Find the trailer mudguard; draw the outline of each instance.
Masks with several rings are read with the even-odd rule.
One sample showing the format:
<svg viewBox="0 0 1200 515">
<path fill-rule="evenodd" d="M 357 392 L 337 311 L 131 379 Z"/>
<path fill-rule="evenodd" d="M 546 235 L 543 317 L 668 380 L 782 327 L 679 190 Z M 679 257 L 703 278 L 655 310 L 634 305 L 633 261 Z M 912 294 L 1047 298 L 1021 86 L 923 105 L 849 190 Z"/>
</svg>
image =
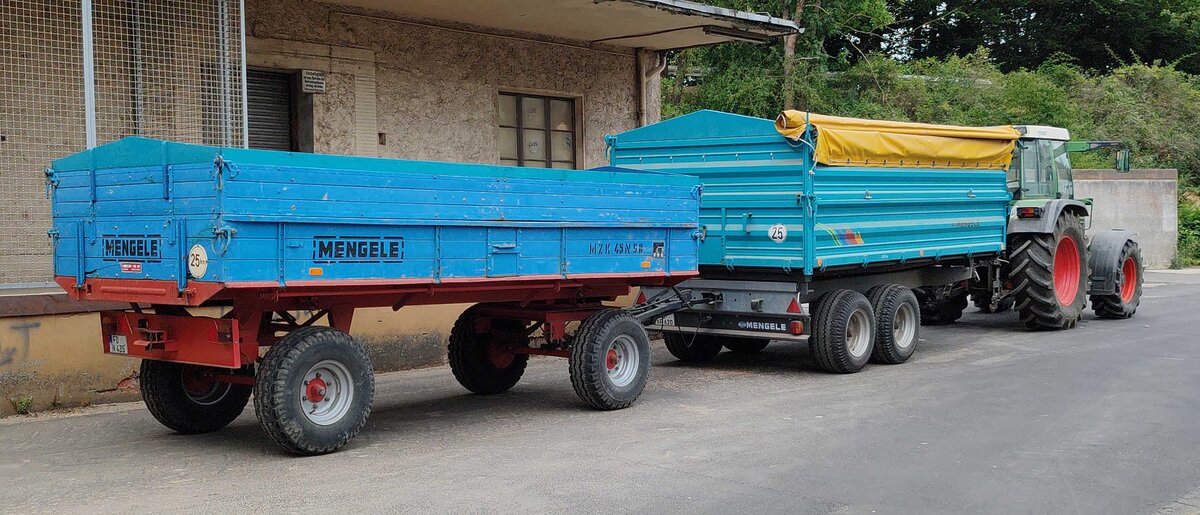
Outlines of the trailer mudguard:
<svg viewBox="0 0 1200 515">
<path fill-rule="evenodd" d="M 1122 268 L 1122 251 L 1126 242 L 1135 240 L 1137 233 L 1121 229 L 1116 229 L 1094 233 L 1091 237 L 1088 247 L 1089 277 L 1089 295 L 1105 295 L 1117 293 L 1118 278 Z"/>
<path fill-rule="evenodd" d="M 1017 218 L 1016 213 L 1016 207 L 1010 208 L 1009 221 L 1007 231 L 1008 235 L 1033 233 L 1048 234 L 1054 232 L 1056 222 L 1060 214 L 1065 210 L 1075 211 L 1082 216 L 1088 216 L 1088 208 L 1082 201 L 1071 199 L 1053 199 L 1046 202 L 1043 208 L 1043 215 L 1039 218 Z"/>
</svg>

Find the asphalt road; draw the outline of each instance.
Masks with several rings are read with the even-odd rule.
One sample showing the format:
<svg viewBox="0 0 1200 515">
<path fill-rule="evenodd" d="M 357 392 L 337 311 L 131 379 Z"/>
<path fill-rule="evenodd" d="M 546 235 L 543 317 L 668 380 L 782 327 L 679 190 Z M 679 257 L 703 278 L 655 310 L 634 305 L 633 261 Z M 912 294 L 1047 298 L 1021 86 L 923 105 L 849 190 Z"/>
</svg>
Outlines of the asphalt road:
<svg viewBox="0 0 1200 515">
<path fill-rule="evenodd" d="M 778 344 L 751 358 L 725 353 L 706 366 L 681 366 L 657 344 L 650 385 L 633 408 L 616 412 L 590 412 L 574 397 L 563 360 L 535 359 L 521 384 L 501 397 L 466 395 L 444 367 L 379 376 L 374 411 L 366 430 L 343 451 L 329 456 L 297 458 L 283 454 L 260 431 L 251 409 L 225 431 L 197 437 L 175 435 L 157 424 L 139 404 L 93 408 L 74 415 L 0 420 L 0 512 L 127 512 L 394 511 L 424 513 L 541 513 L 545 512 L 742 513 L 1200 513 L 1200 273 L 1150 273 L 1141 312 L 1128 322 L 1087 319 L 1073 332 L 1033 333 L 1015 330 L 1016 315 L 970 315 L 954 327 L 923 329 L 921 346 L 912 362 L 897 366 L 871 366 L 857 375 L 837 376 L 817 372 L 802 345 Z"/>
</svg>

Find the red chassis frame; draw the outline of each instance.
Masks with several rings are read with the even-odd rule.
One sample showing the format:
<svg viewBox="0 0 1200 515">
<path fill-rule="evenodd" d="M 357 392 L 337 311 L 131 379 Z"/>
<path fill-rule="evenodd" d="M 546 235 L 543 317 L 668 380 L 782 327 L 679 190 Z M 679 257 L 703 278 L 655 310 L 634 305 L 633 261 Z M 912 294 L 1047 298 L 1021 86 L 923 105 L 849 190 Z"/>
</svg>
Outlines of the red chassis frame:
<svg viewBox="0 0 1200 515">
<path fill-rule="evenodd" d="M 276 282 L 246 283 L 218 283 L 190 281 L 181 292 L 174 281 L 107 279 L 88 279 L 78 288 L 73 277 L 58 276 L 56 280 L 74 299 L 130 302 L 132 311 L 102 311 L 101 320 L 105 353 L 110 353 L 114 337 L 123 337 L 128 356 L 233 369 L 257 362 L 261 347 L 273 345 L 284 333 L 327 317 L 330 326 L 349 333 L 355 308 L 391 306 L 395 311 L 404 306 L 484 302 L 506 304 L 486 307 L 481 312 L 479 332 L 486 332 L 491 319 L 510 319 L 541 324 L 549 342 L 563 341 L 567 322 L 582 320 L 602 307 L 601 303 L 628 294 L 633 286 L 672 286 L 697 274 L 689 273 L 668 276 L 658 273 L 636 274 L 594 274 L 574 276 L 523 277 L 433 281 L 414 280 L 301 281 L 282 286 Z M 194 317 L 185 311 L 187 306 L 231 306 L 222 318 Z M 566 356 L 565 349 L 512 348 L 519 353 Z M 287 312 L 312 309 L 314 317 L 299 322 Z M 224 375 L 220 379 L 244 383 L 246 376 Z M 141 312 L 140 303 L 153 305 L 155 314 Z"/>
</svg>

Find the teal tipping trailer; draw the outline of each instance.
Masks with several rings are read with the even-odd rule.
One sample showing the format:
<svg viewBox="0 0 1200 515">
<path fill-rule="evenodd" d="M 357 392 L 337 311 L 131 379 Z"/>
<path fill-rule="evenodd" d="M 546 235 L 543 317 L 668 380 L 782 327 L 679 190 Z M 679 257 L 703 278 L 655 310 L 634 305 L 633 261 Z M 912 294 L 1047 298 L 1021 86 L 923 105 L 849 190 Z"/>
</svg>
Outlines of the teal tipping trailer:
<svg viewBox="0 0 1200 515">
<path fill-rule="evenodd" d="M 819 123 L 805 117 L 794 138 L 784 137 L 774 121 L 711 111 L 701 111 L 607 138 L 612 165 L 625 168 L 699 176 L 702 184 L 699 231 L 701 276 L 680 285 L 713 301 L 661 317 L 654 328 L 664 331 L 669 349 L 682 360 L 707 360 L 725 347 L 746 351 L 761 349 L 770 340 L 811 341 L 819 364 L 830 371 L 855 372 L 874 354 L 879 361 L 902 362 L 912 354 L 919 326 L 922 288 L 958 284 L 970 279 L 977 264 L 996 259 L 1006 248 L 1006 224 L 1011 196 L 1006 184 L 1006 169 L 1019 134 L 1011 128 L 962 128 L 820 117 Z M 876 327 L 882 321 L 895 330 L 894 337 L 876 341 Z M 662 289 L 645 288 L 649 298 L 662 293 Z"/>
</svg>

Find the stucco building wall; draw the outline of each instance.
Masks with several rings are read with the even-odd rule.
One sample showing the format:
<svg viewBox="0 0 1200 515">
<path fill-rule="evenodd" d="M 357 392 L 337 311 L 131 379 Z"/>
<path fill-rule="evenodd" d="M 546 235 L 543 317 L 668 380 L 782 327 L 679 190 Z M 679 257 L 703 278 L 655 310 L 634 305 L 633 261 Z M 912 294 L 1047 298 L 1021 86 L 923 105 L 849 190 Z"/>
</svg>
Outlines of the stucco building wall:
<svg viewBox="0 0 1200 515">
<path fill-rule="evenodd" d="M 316 152 L 377 155 L 385 157 L 479 163 L 497 163 L 498 94 L 503 91 L 576 98 L 580 167 L 606 165 L 603 136 L 637 127 L 638 101 L 636 53 L 626 49 L 587 49 L 575 43 L 532 40 L 526 36 L 485 33 L 472 28 L 393 18 L 387 15 L 304 1 L 269 2 L 247 1 L 248 65 L 280 69 L 319 69 L 325 71 L 329 93 L 313 95 Z M 658 76 L 649 78 L 644 101 L 649 122 L 658 121 Z"/>
</svg>

